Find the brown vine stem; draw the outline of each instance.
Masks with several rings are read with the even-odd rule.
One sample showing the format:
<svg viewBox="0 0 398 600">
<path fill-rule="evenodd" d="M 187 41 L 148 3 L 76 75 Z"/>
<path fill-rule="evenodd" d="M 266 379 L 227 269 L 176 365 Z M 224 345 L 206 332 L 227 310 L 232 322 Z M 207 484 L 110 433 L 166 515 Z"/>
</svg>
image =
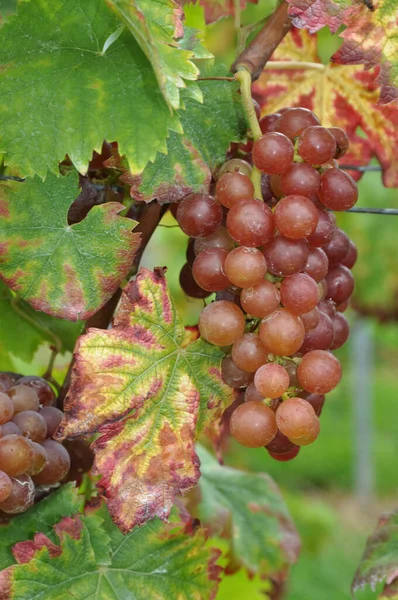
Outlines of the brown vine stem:
<svg viewBox="0 0 398 600">
<path fill-rule="evenodd" d="M 138 271 L 139 265 L 145 249 L 153 233 L 167 209 L 167 205 L 162 206 L 155 201 L 150 203 L 143 205 L 138 219 L 138 224 L 134 230 L 135 233 L 141 233 L 141 238 L 140 245 L 134 257 L 131 270 L 129 274 L 129 278 L 135 275 Z M 107 329 L 111 322 L 122 293 L 122 288 L 119 287 L 105 305 L 86 322 L 85 331 L 93 327 L 101 329 Z M 62 410 L 64 401 L 69 389 L 74 361 L 72 360 L 57 399 L 57 407 Z M 131 217 L 130 210 L 126 216 Z"/>
<path fill-rule="evenodd" d="M 237 58 L 231 67 L 231 71 L 235 73 L 243 67 L 250 73 L 252 81 L 256 80 L 260 75 L 263 70 L 265 65 L 277 47 L 291 28 L 291 21 L 288 12 L 289 6 L 287 2 L 283 1 L 265 23 L 261 30 L 247 47 Z"/>
</svg>

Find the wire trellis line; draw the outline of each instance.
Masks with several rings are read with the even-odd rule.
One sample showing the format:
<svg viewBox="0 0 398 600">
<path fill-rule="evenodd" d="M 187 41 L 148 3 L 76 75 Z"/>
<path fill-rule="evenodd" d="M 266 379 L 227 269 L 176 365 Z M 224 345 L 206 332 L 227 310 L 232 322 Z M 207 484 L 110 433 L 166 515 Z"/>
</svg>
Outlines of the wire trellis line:
<svg viewBox="0 0 398 600">
<path fill-rule="evenodd" d="M 392 215 L 397 215 L 398 217 L 398 209 L 390 208 L 370 208 L 354 207 L 344 212 L 353 213 L 373 214 Z"/>
</svg>

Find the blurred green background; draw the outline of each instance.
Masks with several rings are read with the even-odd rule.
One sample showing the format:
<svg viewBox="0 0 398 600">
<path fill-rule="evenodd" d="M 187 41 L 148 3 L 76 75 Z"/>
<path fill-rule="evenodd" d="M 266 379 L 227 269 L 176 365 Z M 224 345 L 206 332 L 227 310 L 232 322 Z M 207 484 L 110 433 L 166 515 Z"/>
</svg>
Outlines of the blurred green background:
<svg viewBox="0 0 398 600">
<path fill-rule="evenodd" d="M 398 394 L 398 323 L 379 324 L 376 320 L 359 318 L 352 310 L 347 313 L 352 328 L 358 327 L 366 332 L 372 349 L 372 362 L 368 370 L 371 413 L 370 438 L 364 442 L 369 445 L 368 473 L 373 480 L 366 494 L 358 487 L 358 457 L 355 451 L 355 437 L 361 434 L 353 399 L 357 395 L 355 373 L 361 359 L 350 340 L 339 354 L 344 370 L 343 381 L 327 399 L 321 420 L 321 434 L 315 444 L 302 450 L 296 460 L 285 464 L 274 461 L 264 451 L 248 449 L 231 443 L 225 458 L 225 463 L 244 469 L 270 473 L 282 488 L 302 539 L 303 547 L 299 562 L 292 569 L 284 596 L 286 600 L 347 600 L 351 598 L 350 585 L 364 548 L 365 540 L 375 526 L 378 515 L 398 506 L 398 481 L 397 472 L 398 426 L 396 398 Z M 351 214 L 339 215 L 339 222 L 359 247 L 359 261 L 353 271 L 357 281 L 356 296 L 365 305 L 378 304 L 389 307 L 397 302 L 398 278 L 398 216 Z M 196 324 L 203 302 L 186 298 L 181 292 L 178 281 L 180 270 L 184 263 L 187 238 L 178 228 L 171 214 L 167 213 L 145 252 L 143 264 L 149 267 L 167 265 L 171 290 L 186 324 Z M 236 39 L 233 18 L 226 18 L 206 28 L 205 42 L 219 61 L 229 65 L 234 60 Z M 243 571 L 222 581 L 217 600 L 254 600 L 267 598 L 268 582 L 250 579 Z M 377 207 L 398 207 L 398 190 L 384 189 L 379 172 L 365 174 L 359 184 L 360 196 L 358 206 Z M 273 8 L 272 3 L 261 0 L 257 5 L 250 5 L 242 14 L 242 23 L 246 24 L 261 19 Z M 338 38 L 322 31 L 319 37 L 319 54 L 325 62 L 340 44 Z M 187 4 L 187 24 L 200 30 L 204 28 L 203 10 L 197 5 Z M 42 373 L 48 359 L 47 351 L 40 350 L 35 361 L 37 373 Z M 15 370 L 27 374 L 34 372 L 32 366 L 14 358 Z M 56 371 L 60 379 L 71 356 L 64 356 L 57 360 Z M 366 590 L 356 595 L 359 600 L 376 599 L 376 593 Z"/>
</svg>

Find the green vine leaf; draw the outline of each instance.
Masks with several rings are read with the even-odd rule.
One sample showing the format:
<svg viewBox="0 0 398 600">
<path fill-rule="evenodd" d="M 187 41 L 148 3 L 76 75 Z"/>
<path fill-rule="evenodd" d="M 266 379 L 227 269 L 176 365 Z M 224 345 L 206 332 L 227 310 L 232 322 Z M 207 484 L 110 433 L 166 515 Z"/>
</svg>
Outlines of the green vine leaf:
<svg viewBox="0 0 398 600">
<path fill-rule="evenodd" d="M 186 87 L 187 82 L 197 80 L 199 69 L 192 60 L 196 58 L 210 58 L 213 56 L 197 43 L 191 42 L 191 49 L 183 48 L 180 42 L 184 37 L 184 28 L 182 24 L 183 11 L 180 5 L 174 0 L 158 0 L 152 3 L 145 0 L 105 0 L 127 26 L 133 35 L 153 67 L 160 88 L 170 108 L 177 110 L 180 106 L 180 89 Z M 195 87 L 197 100 L 201 101 L 201 94 L 199 88 Z"/>
<path fill-rule="evenodd" d="M 121 204 L 113 202 L 93 207 L 83 221 L 69 226 L 67 219 L 68 209 L 79 193 L 77 173 L 58 178 L 50 172 L 44 182 L 37 176 L 22 183 L 8 182 L 0 185 L 0 233 L 2 241 L 0 247 L 0 275 L 7 285 L 34 308 L 53 316 L 71 320 L 84 320 L 91 316 L 110 298 L 130 269 L 133 256 L 139 244 L 140 236 L 130 231 L 137 223 L 130 219 L 119 217 L 118 213 L 125 208 Z"/>
<path fill-rule="evenodd" d="M 157 519 L 124 536 L 114 525 L 103 507 L 98 510 L 92 510 L 85 516 L 64 519 L 54 528 L 58 538 L 56 544 L 44 535 L 36 535 L 33 541 L 18 543 L 14 548 L 14 555 L 19 563 L 0 574 L 3 593 L 2 598 L 16 600 L 52 600 L 56 597 L 61 600 L 72 597 L 76 600 L 126 600 L 126 598 L 168 600 L 175 597 L 179 600 L 212 600 L 216 594 L 221 568 L 215 564 L 219 555 L 219 551 L 206 548 L 203 530 L 188 531 L 181 522 L 165 525 Z"/>
<path fill-rule="evenodd" d="M 4 283 L 0 280 L 0 370 L 12 370 L 14 365 L 10 354 L 27 362 L 31 361 L 40 344 L 47 342 L 55 346 L 60 343 L 62 352 L 68 351 L 72 352 L 77 338 L 81 332 L 83 323 L 79 322 L 75 323 L 55 318 L 33 309 L 26 303 L 13 294 Z"/>
<path fill-rule="evenodd" d="M 398 577 L 398 510 L 388 515 L 384 515 L 380 518 L 377 526 L 375 530 L 369 537 L 367 541 L 365 550 L 353 580 L 352 589 L 353 594 L 368 585 L 374 590 L 377 584 L 384 581 L 386 585 L 386 595 L 381 598 L 396 597 L 392 594 L 388 595 L 391 591 L 396 591 L 396 585 Z"/>
<path fill-rule="evenodd" d="M 165 101 L 150 63 L 130 32 L 126 29 L 103 53 L 104 43 L 120 28 L 120 21 L 103 0 L 58 0 L 43 0 L 39 2 L 20 2 L 17 15 L 0 29 L 0 66 L 2 75 L 0 81 L 0 152 L 6 152 L 5 163 L 11 167 L 18 166 L 21 176 L 39 175 L 44 178 L 48 169 L 58 174 L 58 164 L 67 153 L 78 170 L 85 174 L 93 149 L 100 152 L 103 140 L 118 141 L 121 152 L 126 156 L 132 173 L 141 172 L 149 160 L 154 160 L 158 151 L 166 152 L 166 139 L 169 130 L 182 131 L 177 115 L 172 114 Z"/>
<path fill-rule="evenodd" d="M 198 458 L 195 452 L 194 443 L 197 433 L 218 420 L 224 409 L 233 399 L 234 391 L 222 381 L 220 369 L 223 352 L 201 339 L 186 345 L 185 331 L 168 291 L 163 268 L 152 272 L 142 268 L 136 279 L 124 289 L 120 307 L 114 321 L 114 327 L 107 331 L 92 329 L 80 338 L 75 353 L 75 363 L 70 390 L 65 405 L 65 415 L 57 434 L 58 439 L 71 438 L 100 432 L 94 444 L 96 471 L 103 476 L 98 485 L 107 499 L 109 509 L 116 524 L 125 532 L 157 515 L 163 520 L 167 520 L 175 496 L 185 492 L 196 485 L 200 475 Z"/>
<path fill-rule="evenodd" d="M 52 527 L 63 518 L 76 514 L 80 510 L 81 502 L 73 483 L 67 483 L 57 490 L 53 491 L 51 495 L 36 504 L 26 512 L 13 518 L 7 522 L 0 525 L 0 571 L 11 565 L 15 562 L 12 550 L 13 545 L 24 540 L 31 539 L 38 531 L 46 535 L 51 535 Z M 2 590 L 0 579 L 0 598 Z"/>
<path fill-rule="evenodd" d="M 250 573 L 280 581 L 286 578 L 288 567 L 297 560 L 300 548 L 300 542 L 298 534 L 279 490 L 272 478 L 264 474 L 251 474 L 220 465 L 214 457 L 204 448 L 200 446 L 197 450 L 201 462 L 200 499 L 198 507 L 198 515 L 202 523 L 207 526 L 212 534 L 227 533 L 230 540 L 230 565 L 229 570 L 238 565 L 244 566 Z"/>
</svg>

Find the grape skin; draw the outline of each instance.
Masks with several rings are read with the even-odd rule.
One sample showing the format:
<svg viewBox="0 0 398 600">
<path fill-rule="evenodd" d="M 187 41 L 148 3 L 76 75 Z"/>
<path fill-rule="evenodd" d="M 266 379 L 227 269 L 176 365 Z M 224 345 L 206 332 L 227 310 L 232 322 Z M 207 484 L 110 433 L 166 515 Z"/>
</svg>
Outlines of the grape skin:
<svg viewBox="0 0 398 600">
<path fill-rule="evenodd" d="M 249 401 L 237 407 L 232 414 L 230 422 L 230 431 L 232 436 L 241 444 L 247 447 L 256 448 L 264 446 L 270 443 L 277 433 L 277 429 L 275 415 L 271 409 L 261 402 L 253 401 Z"/>
<path fill-rule="evenodd" d="M 292 164 L 294 155 L 294 148 L 292 143 L 286 136 L 281 133 L 275 132 L 270 132 L 257 139 L 254 143 L 252 151 L 252 159 L 255 166 L 262 171 L 269 174 L 281 174 Z"/>
<path fill-rule="evenodd" d="M 290 441 L 299 446 L 307 445 L 313 443 L 319 435 L 320 427 L 319 420 L 312 406 L 302 398 L 294 397 L 296 398 L 289 398 L 280 405 L 276 414 L 276 421 L 279 429 Z"/>
<path fill-rule="evenodd" d="M 230 208 L 236 203 L 242 200 L 249 200 L 254 198 L 254 185 L 248 176 L 239 172 L 233 172 L 231 173 L 226 173 L 219 178 L 216 185 L 216 196 L 218 201 L 225 207 Z"/>
<path fill-rule="evenodd" d="M 232 356 L 226 356 L 223 360 L 221 367 L 221 371 L 222 377 L 225 383 L 230 386 L 237 389 L 244 388 L 252 381 L 252 374 L 238 367 L 233 360 Z"/>
<path fill-rule="evenodd" d="M 292 355 L 298 351 L 304 340 L 305 331 L 303 323 L 299 317 L 281 308 L 276 311 L 262 320 L 259 331 L 260 338 L 267 350 L 272 353 L 281 356 L 287 356 Z"/>
<path fill-rule="evenodd" d="M 226 223 L 229 234 L 240 246 L 257 247 L 261 246 L 271 239 L 274 233 L 274 229 L 273 216 L 271 210 L 262 202 L 258 200 L 249 200 L 251 201 L 240 202 L 236 204 L 229 210 Z"/>
<path fill-rule="evenodd" d="M 341 379 L 342 371 L 340 363 L 338 359 L 328 351 L 322 350 L 313 350 L 304 355 L 297 370 L 298 378 L 302 387 L 308 392 L 318 394 L 325 394 L 331 391 L 337 386 Z"/>
<path fill-rule="evenodd" d="M 280 287 L 281 301 L 284 306 L 291 312 L 298 315 L 303 313 L 307 313 L 315 308 L 319 301 L 319 291 L 317 283 L 308 275 L 304 273 L 297 273 L 283 280 Z"/>
<path fill-rule="evenodd" d="M 275 223 L 280 233 L 287 238 L 296 239 L 301 239 L 309 236 L 315 231 L 318 221 L 318 210 L 312 202 L 306 197 L 298 195 L 289 195 L 280 200 L 276 206 L 275 211 Z"/>
<path fill-rule="evenodd" d="M 12 484 L 12 489 L 10 494 L 7 499 L 0 503 L 0 510 L 8 514 L 18 514 L 24 512 L 34 504 L 35 492 L 35 487 L 33 482 L 29 475 L 25 474 L 22 474 L 17 477 L 11 478 Z"/>
<path fill-rule="evenodd" d="M 199 287 L 210 292 L 220 291 L 230 286 L 230 282 L 225 272 L 225 263 L 228 256 L 228 252 L 220 248 L 209 248 L 204 250 L 196 257 L 192 267 L 192 274 L 195 281 Z"/>
<path fill-rule="evenodd" d="M 287 390 L 290 384 L 290 377 L 286 370 L 281 365 L 274 363 L 268 363 L 259 367 L 254 376 L 254 383 L 258 391 L 266 398 L 277 398 L 283 395 Z"/>
<path fill-rule="evenodd" d="M 235 364 L 241 369 L 250 373 L 254 373 L 262 365 L 267 361 L 267 352 L 258 335 L 254 333 L 246 333 L 237 341 L 233 344 L 232 351 L 232 358 Z"/>
<path fill-rule="evenodd" d="M 199 318 L 199 330 L 203 338 L 210 343 L 219 346 L 227 346 L 232 344 L 239 339 L 243 335 L 245 326 L 245 321 L 243 313 L 236 305 L 228 301 L 221 300 L 209 304 L 202 312 Z"/>
<path fill-rule="evenodd" d="M 280 300 L 280 293 L 277 287 L 269 281 L 265 280 L 255 286 L 243 289 L 240 298 L 242 307 L 248 314 L 258 318 L 262 318 L 271 313 L 279 306 Z"/>
<path fill-rule="evenodd" d="M 263 280 L 267 267 L 265 258 L 261 251 L 255 248 L 240 246 L 230 252 L 226 258 L 225 263 L 225 273 L 230 282 L 237 287 L 245 288 L 254 286 L 258 284 Z"/>
<path fill-rule="evenodd" d="M 179 204 L 177 211 L 177 221 L 181 229 L 189 236 L 193 238 L 207 236 L 214 232 L 220 227 L 223 216 L 222 206 L 215 199 L 208 195 L 199 193 L 186 196 Z"/>
</svg>

